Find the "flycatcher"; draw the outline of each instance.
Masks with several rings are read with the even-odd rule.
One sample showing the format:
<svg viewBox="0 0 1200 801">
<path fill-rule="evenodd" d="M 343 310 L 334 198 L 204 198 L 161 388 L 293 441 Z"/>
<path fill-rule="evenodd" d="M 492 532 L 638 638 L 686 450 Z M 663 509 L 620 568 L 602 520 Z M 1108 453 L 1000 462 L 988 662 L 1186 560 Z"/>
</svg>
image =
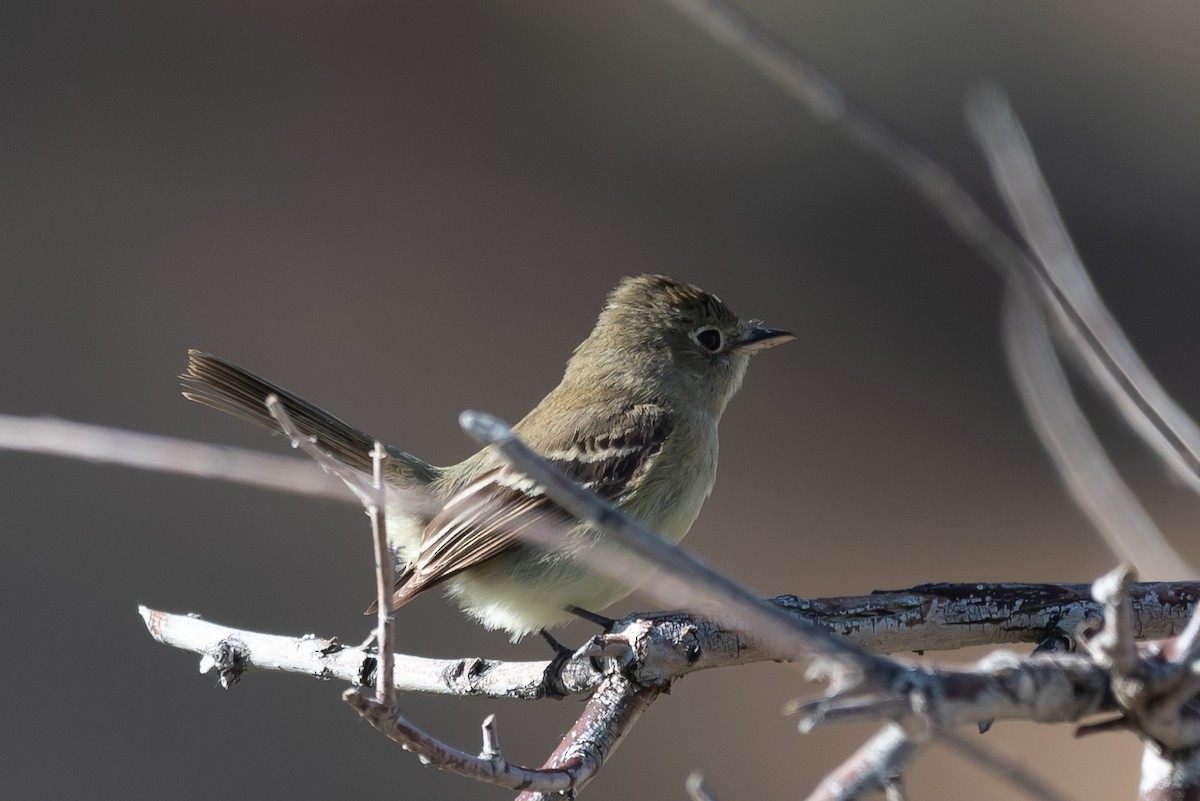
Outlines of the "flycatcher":
<svg viewBox="0 0 1200 801">
<path fill-rule="evenodd" d="M 791 333 L 739 319 L 717 296 L 665 276 L 645 275 L 622 280 L 612 291 L 593 331 L 576 349 L 559 384 L 514 429 L 516 435 L 572 478 L 675 543 L 687 533 L 714 484 L 718 451 L 717 424 L 727 404 L 741 386 L 751 355 L 795 338 Z M 392 606 L 399 607 L 427 589 L 443 584 L 462 609 L 489 629 L 506 629 L 514 639 L 573 620 L 570 608 L 599 612 L 636 588 L 595 572 L 568 555 L 595 543 L 600 534 L 575 520 L 545 497 L 540 488 L 505 466 L 488 447 L 455 466 L 437 467 L 390 447 L 387 481 L 400 490 L 431 495 L 440 511 L 388 510 L 387 531 L 398 565 Z M 298 427 L 338 460 L 369 474 L 374 438 L 308 402 L 216 357 L 190 350 L 187 372 L 182 375 L 185 397 L 278 430 L 264 402 L 275 394 Z M 555 549 L 523 540 L 520 532 L 532 526 L 553 526 Z"/>
</svg>

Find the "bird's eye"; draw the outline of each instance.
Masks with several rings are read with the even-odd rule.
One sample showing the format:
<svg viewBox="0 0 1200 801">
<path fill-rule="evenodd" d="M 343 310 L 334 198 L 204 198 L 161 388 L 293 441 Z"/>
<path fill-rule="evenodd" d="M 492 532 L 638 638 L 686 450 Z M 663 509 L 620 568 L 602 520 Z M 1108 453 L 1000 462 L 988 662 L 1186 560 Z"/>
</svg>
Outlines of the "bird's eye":
<svg viewBox="0 0 1200 801">
<path fill-rule="evenodd" d="M 722 345 L 722 336 L 719 330 L 712 326 L 699 329 L 692 334 L 692 338 L 700 345 L 707 350 L 714 353 L 720 350 Z"/>
</svg>

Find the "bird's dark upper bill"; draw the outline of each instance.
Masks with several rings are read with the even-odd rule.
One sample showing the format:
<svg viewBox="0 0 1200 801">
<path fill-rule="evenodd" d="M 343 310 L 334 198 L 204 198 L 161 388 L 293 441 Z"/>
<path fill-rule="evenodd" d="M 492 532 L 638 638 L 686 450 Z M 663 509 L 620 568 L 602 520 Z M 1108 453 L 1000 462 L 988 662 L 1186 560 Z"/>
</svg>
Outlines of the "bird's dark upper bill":
<svg viewBox="0 0 1200 801">
<path fill-rule="evenodd" d="M 743 331 L 736 341 L 736 348 L 743 351 L 754 352 L 764 350 L 795 339 L 795 335 L 788 331 L 779 329 L 752 327 Z"/>
</svg>

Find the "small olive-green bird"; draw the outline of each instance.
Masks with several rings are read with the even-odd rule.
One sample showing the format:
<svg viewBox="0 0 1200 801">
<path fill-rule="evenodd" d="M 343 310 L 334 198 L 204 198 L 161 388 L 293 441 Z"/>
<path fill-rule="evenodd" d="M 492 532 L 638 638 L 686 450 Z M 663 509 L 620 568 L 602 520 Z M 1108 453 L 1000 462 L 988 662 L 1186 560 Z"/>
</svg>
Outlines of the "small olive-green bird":
<svg viewBox="0 0 1200 801">
<path fill-rule="evenodd" d="M 718 452 L 718 422 L 728 402 L 741 386 L 751 355 L 795 338 L 791 333 L 740 319 L 715 295 L 665 276 L 647 275 L 623 279 L 610 294 L 593 332 L 575 349 L 561 381 L 513 430 L 525 442 L 575 480 L 675 543 L 690 529 L 714 483 Z M 401 491 L 426 493 L 436 501 L 434 513 L 390 508 L 386 527 L 398 564 L 392 605 L 397 608 L 427 589 L 443 584 L 463 610 L 489 629 L 505 629 L 514 639 L 570 621 L 574 610 L 600 611 L 636 589 L 592 570 L 569 555 L 595 543 L 600 533 L 574 520 L 529 481 L 509 468 L 487 447 L 455 466 L 437 467 L 390 447 L 387 481 Z M 306 401 L 214 356 L 191 350 L 187 370 L 181 377 L 187 398 L 279 430 L 264 404 L 269 394 L 277 396 L 297 426 L 337 459 L 369 475 L 374 438 Z M 558 548 L 531 544 L 520 535 L 531 526 L 549 526 Z"/>
</svg>

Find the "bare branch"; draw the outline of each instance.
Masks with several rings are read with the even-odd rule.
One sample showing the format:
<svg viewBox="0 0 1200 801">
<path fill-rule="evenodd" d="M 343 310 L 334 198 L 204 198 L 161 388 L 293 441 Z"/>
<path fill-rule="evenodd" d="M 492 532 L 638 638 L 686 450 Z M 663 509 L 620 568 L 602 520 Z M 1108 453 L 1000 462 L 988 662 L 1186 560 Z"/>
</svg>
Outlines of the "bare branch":
<svg viewBox="0 0 1200 801">
<path fill-rule="evenodd" d="M 367 510 L 381 504 L 377 496 L 381 493 L 375 486 L 371 477 L 352 468 L 345 462 L 335 457 L 318 445 L 315 437 L 304 434 L 291 418 L 282 402 L 276 395 L 269 395 L 264 402 L 270 414 L 277 422 L 281 430 L 290 440 L 293 447 L 304 451 L 323 471 L 337 477 L 362 505 Z M 397 489 L 393 487 L 388 490 L 393 492 Z"/>
</svg>

